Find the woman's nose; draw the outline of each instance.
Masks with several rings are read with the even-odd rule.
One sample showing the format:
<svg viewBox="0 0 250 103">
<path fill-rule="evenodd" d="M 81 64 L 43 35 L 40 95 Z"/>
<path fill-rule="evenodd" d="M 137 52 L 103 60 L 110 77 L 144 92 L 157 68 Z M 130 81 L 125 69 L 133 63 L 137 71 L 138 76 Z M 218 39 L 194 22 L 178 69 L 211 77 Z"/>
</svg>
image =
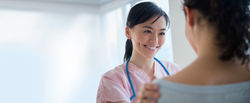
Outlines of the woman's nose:
<svg viewBox="0 0 250 103">
<path fill-rule="evenodd" d="M 155 33 L 154 35 L 151 35 L 150 40 L 151 43 L 158 44 L 158 37 Z"/>
</svg>

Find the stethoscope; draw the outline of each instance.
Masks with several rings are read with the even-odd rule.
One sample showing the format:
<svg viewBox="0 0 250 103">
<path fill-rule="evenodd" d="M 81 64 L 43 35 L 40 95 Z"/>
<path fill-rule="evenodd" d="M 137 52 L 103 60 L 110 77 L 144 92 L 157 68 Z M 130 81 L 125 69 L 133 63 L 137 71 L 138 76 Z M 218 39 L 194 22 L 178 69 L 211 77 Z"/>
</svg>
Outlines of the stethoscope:
<svg viewBox="0 0 250 103">
<path fill-rule="evenodd" d="M 131 80 L 128 70 L 128 64 L 130 60 L 130 59 L 129 57 L 126 63 L 126 71 L 129 82 L 133 93 L 133 96 L 130 97 L 130 101 L 136 96 L 135 92 L 132 81 Z M 170 74 L 166 68 L 158 59 L 154 57 L 154 58 L 163 68 L 167 74 L 169 77 L 170 75 Z"/>
</svg>

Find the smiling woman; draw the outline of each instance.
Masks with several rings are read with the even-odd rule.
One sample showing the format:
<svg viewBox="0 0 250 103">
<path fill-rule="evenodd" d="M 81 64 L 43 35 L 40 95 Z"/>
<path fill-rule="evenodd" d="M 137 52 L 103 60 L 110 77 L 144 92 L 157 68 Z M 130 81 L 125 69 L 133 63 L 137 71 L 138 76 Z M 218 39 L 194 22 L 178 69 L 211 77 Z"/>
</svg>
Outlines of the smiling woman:
<svg viewBox="0 0 250 103">
<path fill-rule="evenodd" d="M 132 42 L 131 48 L 133 47 L 137 52 L 134 53 L 134 57 L 135 55 L 139 55 L 138 53 L 146 57 L 153 58 L 155 54 L 156 56 L 157 51 L 161 48 L 165 41 L 166 23 L 163 22 L 166 22 L 165 18 L 162 16 L 156 16 L 143 23 L 136 25 L 131 29 L 129 27 L 125 28 L 127 29 L 127 38 L 133 41 Z M 125 58 L 127 60 L 129 56 L 127 54 Z"/>
<path fill-rule="evenodd" d="M 169 24 L 169 19 L 167 14 L 159 7 L 155 4 L 151 2 L 141 2 L 132 7 L 128 15 L 126 29 L 126 35 L 127 39 L 126 46 L 126 51 L 124 57 L 124 63 L 115 67 L 115 68 L 105 73 L 102 78 L 100 82 L 97 97 L 97 103 L 125 103 L 123 102 L 130 103 L 136 103 L 136 95 L 142 85 L 151 81 L 156 78 L 161 78 L 167 76 L 172 75 L 179 71 L 179 67 L 172 63 L 158 60 L 154 57 L 163 45 L 165 41 L 166 35 L 166 30 Z"/>
</svg>

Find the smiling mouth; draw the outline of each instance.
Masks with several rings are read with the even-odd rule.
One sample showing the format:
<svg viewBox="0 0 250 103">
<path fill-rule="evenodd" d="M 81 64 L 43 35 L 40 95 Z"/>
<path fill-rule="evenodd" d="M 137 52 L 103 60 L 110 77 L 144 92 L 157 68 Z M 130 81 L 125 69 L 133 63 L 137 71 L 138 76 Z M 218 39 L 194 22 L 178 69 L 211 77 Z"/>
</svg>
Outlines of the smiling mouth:
<svg viewBox="0 0 250 103">
<path fill-rule="evenodd" d="M 149 46 L 145 45 L 143 46 L 152 51 L 158 50 L 157 49 L 160 47 L 158 46 Z"/>
</svg>

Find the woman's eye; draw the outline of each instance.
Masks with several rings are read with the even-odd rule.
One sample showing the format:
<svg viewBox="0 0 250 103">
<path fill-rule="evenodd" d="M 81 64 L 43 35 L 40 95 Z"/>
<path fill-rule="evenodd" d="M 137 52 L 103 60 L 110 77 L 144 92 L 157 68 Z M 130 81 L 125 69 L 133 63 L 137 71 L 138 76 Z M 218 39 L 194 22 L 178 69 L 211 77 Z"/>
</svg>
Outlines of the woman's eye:
<svg viewBox="0 0 250 103">
<path fill-rule="evenodd" d="M 145 30 L 144 33 L 153 33 L 149 30 Z"/>
<path fill-rule="evenodd" d="M 161 33 L 159 34 L 161 35 L 165 35 L 165 33 L 163 32 Z"/>
</svg>

